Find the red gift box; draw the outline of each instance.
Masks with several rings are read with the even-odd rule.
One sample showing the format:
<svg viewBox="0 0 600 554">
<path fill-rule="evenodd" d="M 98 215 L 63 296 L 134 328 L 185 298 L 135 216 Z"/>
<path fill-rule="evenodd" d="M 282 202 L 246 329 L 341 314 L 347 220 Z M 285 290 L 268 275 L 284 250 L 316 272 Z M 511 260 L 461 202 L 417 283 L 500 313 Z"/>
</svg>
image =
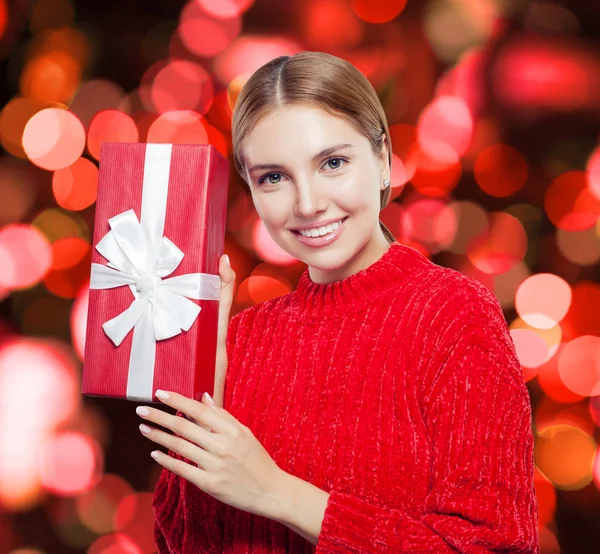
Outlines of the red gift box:
<svg viewBox="0 0 600 554">
<path fill-rule="evenodd" d="M 158 402 L 154 394 L 157 389 L 174 391 L 198 401 L 204 391 L 214 392 L 220 282 L 218 266 L 224 247 L 229 162 L 211 145 L 120 143 L 103 142 L 101 147 L 85 350 L 82 380 L 82 394 L 126 399 L 141 402 Z"/>
</svg>

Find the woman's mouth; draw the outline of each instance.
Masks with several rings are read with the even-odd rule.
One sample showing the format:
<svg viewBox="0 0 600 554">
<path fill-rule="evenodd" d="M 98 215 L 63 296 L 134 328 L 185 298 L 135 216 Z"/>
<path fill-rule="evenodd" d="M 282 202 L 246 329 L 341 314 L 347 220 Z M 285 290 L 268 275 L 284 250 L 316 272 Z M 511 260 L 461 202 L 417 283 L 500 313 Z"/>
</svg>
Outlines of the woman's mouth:
<svg viewBox="0 0 600 554">
<path fill-rule="evenodd" d="M 296 230 L 292 230 L 293 233 L 300 242 L 311 247 L 319 247 L 329 245 L 339 238 L 345 228 L 347 220 L 349 216 L 348 216 L 340 220 L 341 224 L 337 225 L 334 224 L 333 228 L 330 232 L 326 232 L 324 235 L 314 236 L 306 236 Z"/>
</svg>

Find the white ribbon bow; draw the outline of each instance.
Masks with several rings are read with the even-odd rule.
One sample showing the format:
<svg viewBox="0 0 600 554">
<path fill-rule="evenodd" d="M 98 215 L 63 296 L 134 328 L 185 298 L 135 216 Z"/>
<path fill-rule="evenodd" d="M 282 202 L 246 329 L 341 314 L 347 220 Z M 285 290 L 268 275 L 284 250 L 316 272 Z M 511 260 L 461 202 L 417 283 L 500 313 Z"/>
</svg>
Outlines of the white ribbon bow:
<svg viewBox="0 0 600 554">
<path fill-rule="evenodd" d="M 220 300 L 220 276 L 211 274 L 195 273 L 182 275 L 167 279 L 163 279 L 177 268 L 184 255 L 182 251 L 166 237 L 162 237 L 155 252 L 147 239 L 134 211 L 129 210 L 109 219 L 111 229 L 95 247 L 108 261 L 108 265 L 92 264 L 90 289 L 106 289 L 129 285 L 135 298 L 127 309 L 117 316 L 103 324 L 104 331 L 117 347 L 146 313 L 152 319 L 154 341 L 167 339 L 180 334 L 182 330 L 188 331 L 202 309 L 190 299 Z"/>
</svg>

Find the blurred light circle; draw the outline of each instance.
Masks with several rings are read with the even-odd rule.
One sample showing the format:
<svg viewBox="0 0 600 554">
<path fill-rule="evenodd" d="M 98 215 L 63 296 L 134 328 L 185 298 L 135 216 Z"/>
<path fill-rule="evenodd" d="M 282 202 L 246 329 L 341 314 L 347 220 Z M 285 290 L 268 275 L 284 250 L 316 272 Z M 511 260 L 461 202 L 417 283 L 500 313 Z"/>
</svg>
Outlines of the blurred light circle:
<svg viewBox="0 0 600 554">
<path fill-rule="evenodd" d="M 100 159 L 101 142 L 137 142 L 139 137 L 137 126 L 132 118 L 128 115 L 118 110 L 111 109 L 101 111 L 96 114 L 89 125 L 87 142 L 88 150 L 93 157 L 98 160 Z"/>
<path fill-rule="evenodd" d="M 306 42 L 311 46 L 310 50 L 317 50 L 325 52 L 337 48 L 353 48 L 359 45 L 363 37 L 363 26 L 360 20 L 352 10 L 346 0 L 310 0 L 304 2 L 300 22 L 301 33 Z M 332 25 L 333 20 L 336 24 Z"/>
<path fill-rule="evenodd" d="M 558 368 L 561 379 L 568 388 L 577 394 L 583 396 L 593 396 L 600 395 L 600 337 L 585 335 L 576 338 L 566 344 L 559 358 Z"/>
<path fill-rule="evenodd" d="M 40 471 L 42 482 L 45 488 L 54 494 L 65 496 L 73 496 L 89 489 L 99 469 L 99 463 L 100 451 L 90 438 L 76 432 L 66 431 L 49 438 L 40 461 Z"/>
<path fill-rule="evenodd" d="M 38 191 L 38 171 L 30 164 L 21 160 L 17 160 L 8 156 L 3 156 L 0 160 L 0 199 L 0 228 L 5 225 L 23 220 L 35 203 Z"/>
<path fill-rule="evenodd" d="M 6 0 L 1 0 L 0 3 L 0 38 L 3 37 L 8 21 L 8 11 L 7 9 Z"/>
<path fill-rule="evenodd" d="M 450 208 L 454 211 L 456 220 L 458 225 L 454 237 L 452 244 L 448 245 L 447 249 L 456 254 L 466 254 L 469 243 L 487 229 L 489 223 L 487 213 L 480 205 L 470 201 L 455 201 L 450 204 Z"/>
<path fill-rule="evenodd" d="M 55 295 L 62 298 L 75 298 L 89 278 L 89 272 L 91 264 L 92 253 L 91 248 L 84 252 L 80 260 L 73 266 L 64 270 L 54 269 L 47 272 L 43 279 L 43 283 L 46 288 Z"/>
<path fill-rule="evenodd" d="M 455 150 L 445 142 L 436 140 L 430 140 L 426 142 L 417 141 L 409 150 L 405 164 L 408 174 L 412 175 L 411 182 L 414 188 L 423 195 L 436 197 L 446 195 L 455 188 L 459 181 L 462 171 L 461 163 Z"/>
<path fill-rule="evenodd" d="M 403 219 L 404 211 L 401 205 L 396 202 L 389 202 L 385 208 L 380 211 L 379 218 L 383 223 L 397 239 L 404 238 Z"/>
<path fill-rule="evenodd" d="M 519 286 L 527 278 L 532 274 L 525 261 L 519 261 L 512 266 L 508 271 L 493 276 L 493 290 L 499 301 L 503 309 L 507 310 L 514 308 L 514 299 Z M 538 336 L 541 333 L 537 332 Z"/>
<path fill-rule="evenodd" d="M 480 152 L 476 159 L 474 169 L 474 176 L 477 183 L 482 190 L 492 196 L 501 198 L 510 196 L 522 189 L 528 178 L 528 166 L 525 158 L 518 150 L 511 146 L 502 144 L 496 144 L 486 148 Z"/>
<path fill-rule="evenodd" d="M 89 242 L 77 237 L 64 237 L 56 241 L 52 244 L 53 258 L 51 269 L 56 270 L 61 270 L 73 267 L 79 263 L 89 252 L 91 248 Z"/>
<path fill-rule="evenodd" d="M 91 490 L 83 493 L 76 498 L 77 513 L 81 521 L 90 529 L 99 535 L 103 534 L 107 534 L 115 531 L 114 518 L 117 508 L 123 499 L 135 493 L 132 486 L 120 476 L 115 474 L 104 474 Z"/>
<path fill-rule="evenodd" d="M 117 84 L 104 79 L 92 79 L 82 83 L 78 89 L 69 107 L 70 111 L 76 115 L 87 129 L 91 121 L 96 114 L 104 110 L 117 109 L 123 112 L 128 112 L 128 104 L 124 90 Z"/>
<path fill-rule="evenodd" d="M 424 245 L 432 255 L 447 248 L 453 241 L 457 231 L 457 223 L 455 215 L 447 200 L 428 198 L 415 193 L 405 200 L 403 204 L 403 217 L 402 222 L 403 232 L 402 237 L 407 237 Z"/>
<path fill-rule="evenodd" d="M 59 206 L 68 210 L 79 211 L 88 207 L 96 201 L 98 180 L 98 169 L 96 165 L 86 158 L 79 157 L 72 165 L 54 172 L 52 182 L 53 192 Z"/>
<path fill-rule="evenodd" d="M 49 107 L 49 103 L 30 98 L 15 97 L 5 105 L 0 114 L 0 142 L 6 151 L 14 156 L 25 159 L 27 157 L 24 150 L 22 141 L 24 128 L 33 115 L 45 108 Z"/>
<path fill-rule="evenodd" d="M 0 346 L 0 391 L 10 391 L 9 395 L 4 393 L 0 407 L 0 420 L 36 432 L 46 431 L 63 422 L 73 414 L 79 394 L 76 368 L 74 358 L 63 344 L 51 340 L 24 338 L 10 340 Z M 23 406 L 43 406 L 43 410 L 31 410 L 23 411 Z"/>
<path fill-rule="evenodd" d="M 600 199 L 600 147 L 597 147 L 590 156 L 588 160 L 586 169 L 588 178 L 588 182 L 590 190 L 596 198 Z"/>
<path fill-rule="evenodd" d="M 155 552 L 156 548 L 144 551 L 126 533 L 116 533 L 109 535 L 105 535 L 97 538 L 90 546 L 86 554 L 148 554 L 152 552 Z"/>
<path fill-rule="evenodd" d="M 23 134 L 23 147 L 29 159 L 36 165 L 44 169 L 51 170 L 61 169 L 74 163 L 82 153 L 85 145 L 85 130 L 80 120 L 71 112 L 57 108 L 46 108 L 36 113 L 26 125 Z"/>
<path fill-rule="evenodd" d="M 288 265 L 296 262 L 297 260 L 280 247 L 272 238 L 265 227 L 261 219 L 257 218 L 253 226 L 252 235 L 252 241 L 255 251 L 262 260 L 277 265 Z"/>
<path fill-rule="evenodd" d="M 85 221 L 80 214 L 60 208 L 49 208 L 38 214 L 32 221 L 32 226 L 40 231 L 47 237 L 50 242 L 54 242 L 60 238 L 71 237 L 78 237 L 90 241 L 90 231 Z"/>
<path fill-rule="evenodd" d="M 200 144 L 208 144 L 208 139 L 207 132 L 202 122 L 202 118 L 198 113 L 187 110 L 181 110 L 177 111 L 172 111 L 161 114 L 151 125 L 148 131 L 147 142 L 154 143 L 177 143 Z"/>
<path fill-rule="evenodd" d="M 426 4 L 423 16 L 423 29 L 431 47 L 439 59 L 448 63 L 454 62 L 466 51 L 484 44 L 491 34 L 495 23 L 498 10 L 490 0 L 482 0 L 467 2 L 459 2 L 451 0 L 432 0 Z"/>
<path fill-rule="evenodd" d="M 87 322 L 89 295 L 89 281 L 82 286 L 73 303 L 70 320 L 71 336 L 74 350 L 82 361 L 84 358 L 85 342 Z"/>
<path fill-rule="evenodd" d="M 596 198 L 588 187 L 587 174 L 582 171 L 573 170 L 564 173 L 555 178 L 546 189 L 544 203 L 547 216 L 556 227 L 569 231 L 582 231 L 588 229 L 596 224 L 600 216 L 600 198 Z"/>
<path fill-rule="evenodd" d="M 515 329 L 510 331 L 511 337 L 515 345 L 520 364 L 526 368 L 536 368 L 542 365 L 548 359 L 548 348 L 543 338 L 532 331 L 527 329 Z"/>
<path fill-rule="evenodd" d="M 556 240 L 557 246 L 564 257 L 573 263 L 583 266 L 591 266 L 600 262 L 600 236 L 596 227 L 591 227 L 590 229 L 572 232 L 561 229 L 557 229 L 556 234 Z"/>
<path fill-rule="evenodd" d="M 473 120 L 469 108 L 461 98 L 449 96 L 441 96 L 436 99 L 425 108 L 421 114 L 417 126 L 419 141 L 425 144 L 438 141 L 446 142 L 460 157 L 465 153 L 472 139 L 473 127 Z"/>
<path fill-rule="evenodd" d="M 114 517 L 114 523 L 115 529 L 126 534 L 140 547 L 143 552 L 153 552 L 155 547 L 152 531 L 154 520 L 154 515 L 152 505 L 153 492 L 137 492 L 124 498 L 119 504 Z"/>
<path fill-rule="evenodd" d="M 189 51 L 199 56 L 210 58 L 224 51 L 241 32 L 241 21 L 239 17 L 234 17 L 226 19 L 219 18 L 203 10 L 198 2 L 191 1 L 183 9 L 180 16 L 180 21 L 177 32 L 182 42 Z"/>
<path fill-rule="evenodd" d="M 280 278 L 269 275 L 252 275 L 246 280 L 249 294 L 252 299 L 254 304 L 256 304 L 278 297 L 282 296 L 291 292 L 292 288 L 289 283 L 285 282 Z"/>
<path fill-rule="evenodd" d="M 193 110 L 202 114 L 207 112 L 213 100 L 214 93 L 211 75 L 200 65 L 191 61 L 183 60 L 171 60 L 159 70 L 152 83 L 151 96 L 154 106 L 159 113 L 176 110 Z"/>
<path fill-rule="evenodd" d="M 570 340 L 582 335 L 591 335 L 600 336 L 600 321 L 597 308 L 600 304 L 600 285 L 594 281 L 581 280 L 572 285 L 572 300 L 568 312 L 564 318 L 563 324 L 566 340 Z"/>
<path fill-rule="evenodd" d="M 405 8 L 407 0 L 351 0 L 351 7 L 358 17 L 369 23 L 384 23 L 390 21 L 399 15 Z"/>
<path fill-rule="evenodd" d="M 12 224 L 0 229 L 0 270 L 0 287 L 15 289 L 29 288 L 39 282 L 52 265 L 52 251 L 49 243 L 45 236 L 32 226 L 24 224 Z"/>
<path fill-rule="evenodd" d="M 196 3 L 209 14 L 222 19 L 229 19 L 241 16 L 254 2 L 254 0 L 192 0 Z"/>
<path fill-rule="evenodd" d="M 248 76 L 264 64 L 281 55 L 293 55 L 303 50 L 299 43 L 283 36 L 269 36 L 242 34 L 231 45 L 228 49 L 216 57 L 213 64 L 214 72 L 220 82 L 230 88 L 237 77 L 241 80 L 235 82 L 240 87 Z"/>
<path fill-rule="evenodd" d="M 527 249 L 527 236 L 523 225 L 516 217 L 504 212 L 494 212 L 490 214 L 488 227 L 485 229 L 470 242 L 467 248 L 467 255 L 473 265 L 486 274 L 497 275 L 505 272 L 512 268 L 515 264 L 523 260 Z"/>
<path fill-rule="evenodd" d="M 34 57 L 27 62 L 21 74 L 20 81 L 20 91 L 23 96 L 47 102 L 59 102 L 66 103 L 70 101 L 74 94 L 81 78 L 81 66 L 75 57 L 66 52 L 60 51 L 51 51 Z"/>
<path fill-rule="evenodd" d="M 551 480 L 557 488 L 565 490 L 580 490 L 592 481 L 592 470 L 596 447 L 594 439 L 576 427 L 560 423 L 538 431 L 534 449 L 535 463 L 547 478 Z"/>
<path fill-rule="evenodd" d="M 560 355 L 564 349 L 565 343 L 561 342 L 556 349 L 555 353 L 538 369 L 537 381 L 541 389 L 547 397 L 554 401 L 565 404 L 578 402 L 586 398 L 575 393 L 565 386 L 560 376 L 558 369 L 558 362 Z"/>
<path fill-rule="evenodd" d="M 559 276 L 548 273 L 538 273 L 523 281 L 517 292 L 515 300 L 515 307 L 518 314 L 527 324 L 539 329 L 550 329 L 563 320 L 571 304 L 572 294 L 571 288 L 567 282 Z"/>
</svg>

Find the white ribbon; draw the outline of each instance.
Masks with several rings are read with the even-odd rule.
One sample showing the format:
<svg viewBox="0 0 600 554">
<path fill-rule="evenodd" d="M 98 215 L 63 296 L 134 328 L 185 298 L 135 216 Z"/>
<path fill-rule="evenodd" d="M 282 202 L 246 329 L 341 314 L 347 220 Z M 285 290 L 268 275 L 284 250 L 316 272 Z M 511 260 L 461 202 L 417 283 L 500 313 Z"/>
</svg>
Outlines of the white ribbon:
<svg viewBox="0 0 600 554">
<path fill-rule="evenodd" d="M 179 335 L 182 330 L 188 331 L 200 313 L 201 308 L 189 299 L 220 300 L 220 275 L 201 273 L 186 274 L 164 279 L 176 269 L 185 254 L 167 238 L 163 236 L 172 144 L 147 144 L 146 149 L 142 195 L 141 223 L 132 209 L 112 217 L 108 222 L 111 229 L 96 245 L 98 252 L 109 261 L 107 265 L 92 264 L 90 282 L 90 289 L 108 289 L 128 285 L 134 297 L 130 306 L 117 316 L 103 324 L 104 331 L 117 347 L 133 328 L 132 344 L 129 361 L 126 399 L 137 401 L 152 401 L 156 348 L 156 342 Z"/>
</svg>

